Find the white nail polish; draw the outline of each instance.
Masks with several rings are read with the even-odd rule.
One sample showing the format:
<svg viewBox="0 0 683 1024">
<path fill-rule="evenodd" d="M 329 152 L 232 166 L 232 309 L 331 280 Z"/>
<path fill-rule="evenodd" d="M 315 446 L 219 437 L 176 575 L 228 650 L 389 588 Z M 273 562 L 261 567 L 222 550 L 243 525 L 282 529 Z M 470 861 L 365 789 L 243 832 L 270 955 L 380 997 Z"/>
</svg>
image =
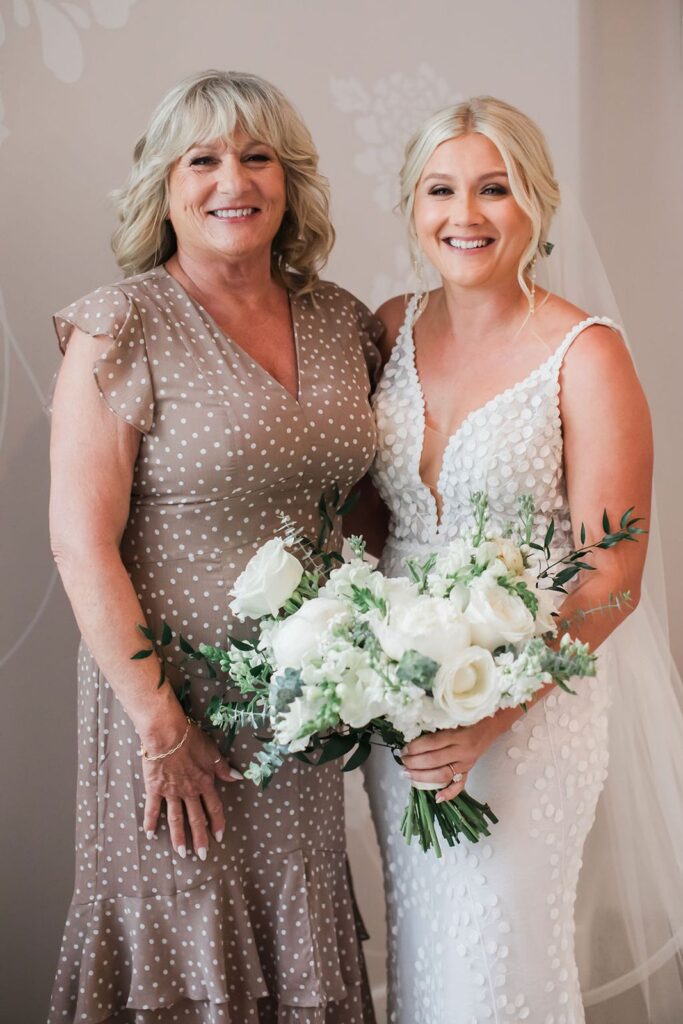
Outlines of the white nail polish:
<svg viewBox="0 0 683 1024">
<path fill-rule="evenodd" d="M 197 855 L 201 861 L 205 861 L 207 858 L 207 850 L 204 846 L 197 849 Z"/>
<path fill-rule="evenodd" d="M 154 839 L 155 835 L 155 832 L 149 829 L 146 833 L 146 837 L 149 841 L 150 840 Z"/>
<path fill-rule="evenodd" d="M 223 830 L 220 830 L 215 833 L 215 838 L 216 842 L 221 843 L 223 839 L 224 834 Z"/>
<path fill-rule="evenodd" d="M 177 851 L 178 855 L 182 858 L 186 858 L 187 853 L 186 846 L 182 845 L 178 847 Z"/>
<path fill-rule="evenodd" d="M 231 774 L 231 777 L 236 780 L 243 780 L 244 778 L 243 774 L 240 771 L 233 767 L 232 766 L 230 770 Z"/>
</svg>

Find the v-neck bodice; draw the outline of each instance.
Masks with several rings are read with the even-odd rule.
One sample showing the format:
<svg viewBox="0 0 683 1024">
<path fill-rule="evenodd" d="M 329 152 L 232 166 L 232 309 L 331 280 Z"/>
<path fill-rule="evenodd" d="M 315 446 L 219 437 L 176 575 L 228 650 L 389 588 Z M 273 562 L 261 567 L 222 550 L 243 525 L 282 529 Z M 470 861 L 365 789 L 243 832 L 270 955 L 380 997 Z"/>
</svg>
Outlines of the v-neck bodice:
<svg viewBox="0 0 683 1024">
<path fill-rule="evenodd" d="M 295 395 L 229 334 L 220 327 L 215 319 L 200 301 L 195 299 L 170 271 L 162 264 L 153 271 L 159 274 L 162 279 L 166 278 L 171 289 L 175 288 L 178 298 L 183 304 L 192 306 L 211 332 L 215 341 L 222 337 L 224 345 L 237 349 L 247 359 L 276 387 L 280 388 L 293 401 L 300 405 L 301 397 L 301 383 L 300 370 L 301 364 L 300 341 L 297 322 L 298 309 L 296 296 L 291 290 L 287 289 L 288 304 L 295 351 L 297 391 Z"/>
<path fill-rule="evenodd" d="M 516 519 L 519 496 L 529 494 L 533 497 L 540 521 L 555 516 L 557 544 L 570 545 L 571 527 L 563 465 L 563 448 L 559 401 L 559 376 L 564 355 L 581 332 L 595 323 L 615 327 L 607 317 L 590 317 L 573 326 L 549 358 L 523 378 L 469 413 L 446 441 L 439 471 L 432 466 L 428 479 L 423 480 L 420 471 L 425 439 L 425 402 L 415 360 L 413 329 L 417 300 L 414 296 L 407 306 L 405 318 L 373 401 L 378 430 L 378 451 L 372 470 L 373 480 L 391 513 L 389 548 L 403 558 L 410 551 L 441 546 L 471 524 L 470 495 L 482 489 L 489 495 L 492 522 L 499 528 Z M 442 501 L 440 519 L 434 490 Z M 398 561 L 390 570 L 400 569 Z"/>
</svg>

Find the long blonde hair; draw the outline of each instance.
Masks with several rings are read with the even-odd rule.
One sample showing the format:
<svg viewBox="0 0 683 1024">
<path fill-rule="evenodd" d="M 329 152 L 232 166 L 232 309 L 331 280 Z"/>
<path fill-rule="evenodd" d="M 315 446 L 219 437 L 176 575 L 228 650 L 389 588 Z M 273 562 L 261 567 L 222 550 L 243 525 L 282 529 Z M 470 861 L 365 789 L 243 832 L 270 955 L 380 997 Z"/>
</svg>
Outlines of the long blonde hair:
<svg viewBox="0 0 683 1024">
<path fill-rule="evenodd" d="M 114 193 L 120 221 L 111 241 L 117 262 L 128 276 L 143 272 L 167 261 L 177 248 L 175 233 L 168 217 L 168 177 L 172 164 L 195 143 L 230 137 L 238 126 L 254 139 L 272 146 L 284 168 L 288 206 L 272 246 L 272 269 L 274 276 L 300 294 L 313 289 L 332 248 L 335 235 L 329 216 L 329 190 L 327 180 L 318 172 L 318 155 L 306 125 L 283 94 L 268 82 L 253 74 L 209 70 L 192 76 L 171 89 L 153 113 L 147 129 L 135 146 L 133 165 L 125 187 Z"/>
<path fill-rule="evenodd" d="M 480 96 L 441 110 L 430 117 L 414 134 L 406 147 L 404 163 L 400 173 L 400 208 L 407 220 L 412 254 L 417 256 L 417 240 L 413 217 L 415 191 L 427 163 L 436 148 L 444 142 L 472 133 L 484 135 L 497 147 L 505 164 L 513 197 L 530 219 L 532 227 L 532 236 L 520 259 L 517 276 L 522 290 L 530 298 L 526 277 L 535 257 L 547 255 L 549 227 L 560 200 L 560 194 L 546 140 L 538 126 L 527 116 L 511 105 L 490 96 Z"/>
</svg>

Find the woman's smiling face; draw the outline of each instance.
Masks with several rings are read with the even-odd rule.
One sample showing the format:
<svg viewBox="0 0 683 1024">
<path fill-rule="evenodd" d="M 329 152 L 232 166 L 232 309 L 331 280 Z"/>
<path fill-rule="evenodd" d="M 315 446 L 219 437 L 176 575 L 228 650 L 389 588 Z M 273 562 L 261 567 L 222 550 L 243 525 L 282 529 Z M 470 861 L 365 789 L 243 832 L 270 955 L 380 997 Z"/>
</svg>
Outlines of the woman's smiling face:
<svg viewBox="0 0 683 1024">
<path fill-rule="evenodd" d="M 191 252 L 194 257 L 241 259 L 253 257 L 271 248 L 286 209 L 286 185 L 284 169 L 272 147 L 252 139 L 238 127 L 229 140 L 219 139 L 193 145 L 173 166 L 168 177 L 169 218 L 176 234 L 179 252 Z"/>
<path fill-rule="evenodd" d="M 445 281 L 463 287 L 478 287 L 508 283 L 516 279 L 520 260 L 532 236 L 532 221 L 517 203 L 511 191 L 506 168 L 500 152 L 491 140 L 477 132 L 446 141 L 435 149 L 428 161 L 416 188 L 413 212 L 415 230 L 420 248 Z"/>
</svg>

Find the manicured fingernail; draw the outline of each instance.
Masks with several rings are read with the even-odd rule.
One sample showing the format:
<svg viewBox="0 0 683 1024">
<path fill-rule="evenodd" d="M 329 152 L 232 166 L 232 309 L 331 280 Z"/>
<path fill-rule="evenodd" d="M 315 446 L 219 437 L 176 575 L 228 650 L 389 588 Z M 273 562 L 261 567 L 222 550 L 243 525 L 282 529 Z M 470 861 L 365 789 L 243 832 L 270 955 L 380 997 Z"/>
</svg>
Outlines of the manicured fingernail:
<svg viewBox="0 0 683 1024">
<path fill-rule="evenodd" d="M 207 858 L 207 850 L 204 846 L 197 849 L 197 855 L 201 861 L 205 861 Z"/>
<path fill-rule="evenodd" d="M 436 795 L 435 800 L 436 803 L 441 803 L 443 800 L 444 799 L 442 795 L 441 794 L 437 794 L 439 795 Z"/>
<path fill-rule="evenodd" d="M 149 829 L 146 833 L 146 837 L 148 840 L 152 840 L 155 836 L 155 832 Z"/>
<path fill-rule="evenodd" d="M 222 842 L 224 833 L 223 830 L 220 830 L 215 833 L 215 838 L 216 842 L 220 843 Z"/>
<path fill-rule="evenodd" d="M 187 852 L 186 847 L 183 845 L 178 847 L 177 851 L 178 855 L 182 858 L 186 858 Z"/>
<path fill-rule="evenodd" d="M 230 770 L 231 774 L 231 778 L 238 780 L 243 780 L 244 778 L 243 774 L 240 771 L 233 767 L 232 766 Z"/>
</svg>

